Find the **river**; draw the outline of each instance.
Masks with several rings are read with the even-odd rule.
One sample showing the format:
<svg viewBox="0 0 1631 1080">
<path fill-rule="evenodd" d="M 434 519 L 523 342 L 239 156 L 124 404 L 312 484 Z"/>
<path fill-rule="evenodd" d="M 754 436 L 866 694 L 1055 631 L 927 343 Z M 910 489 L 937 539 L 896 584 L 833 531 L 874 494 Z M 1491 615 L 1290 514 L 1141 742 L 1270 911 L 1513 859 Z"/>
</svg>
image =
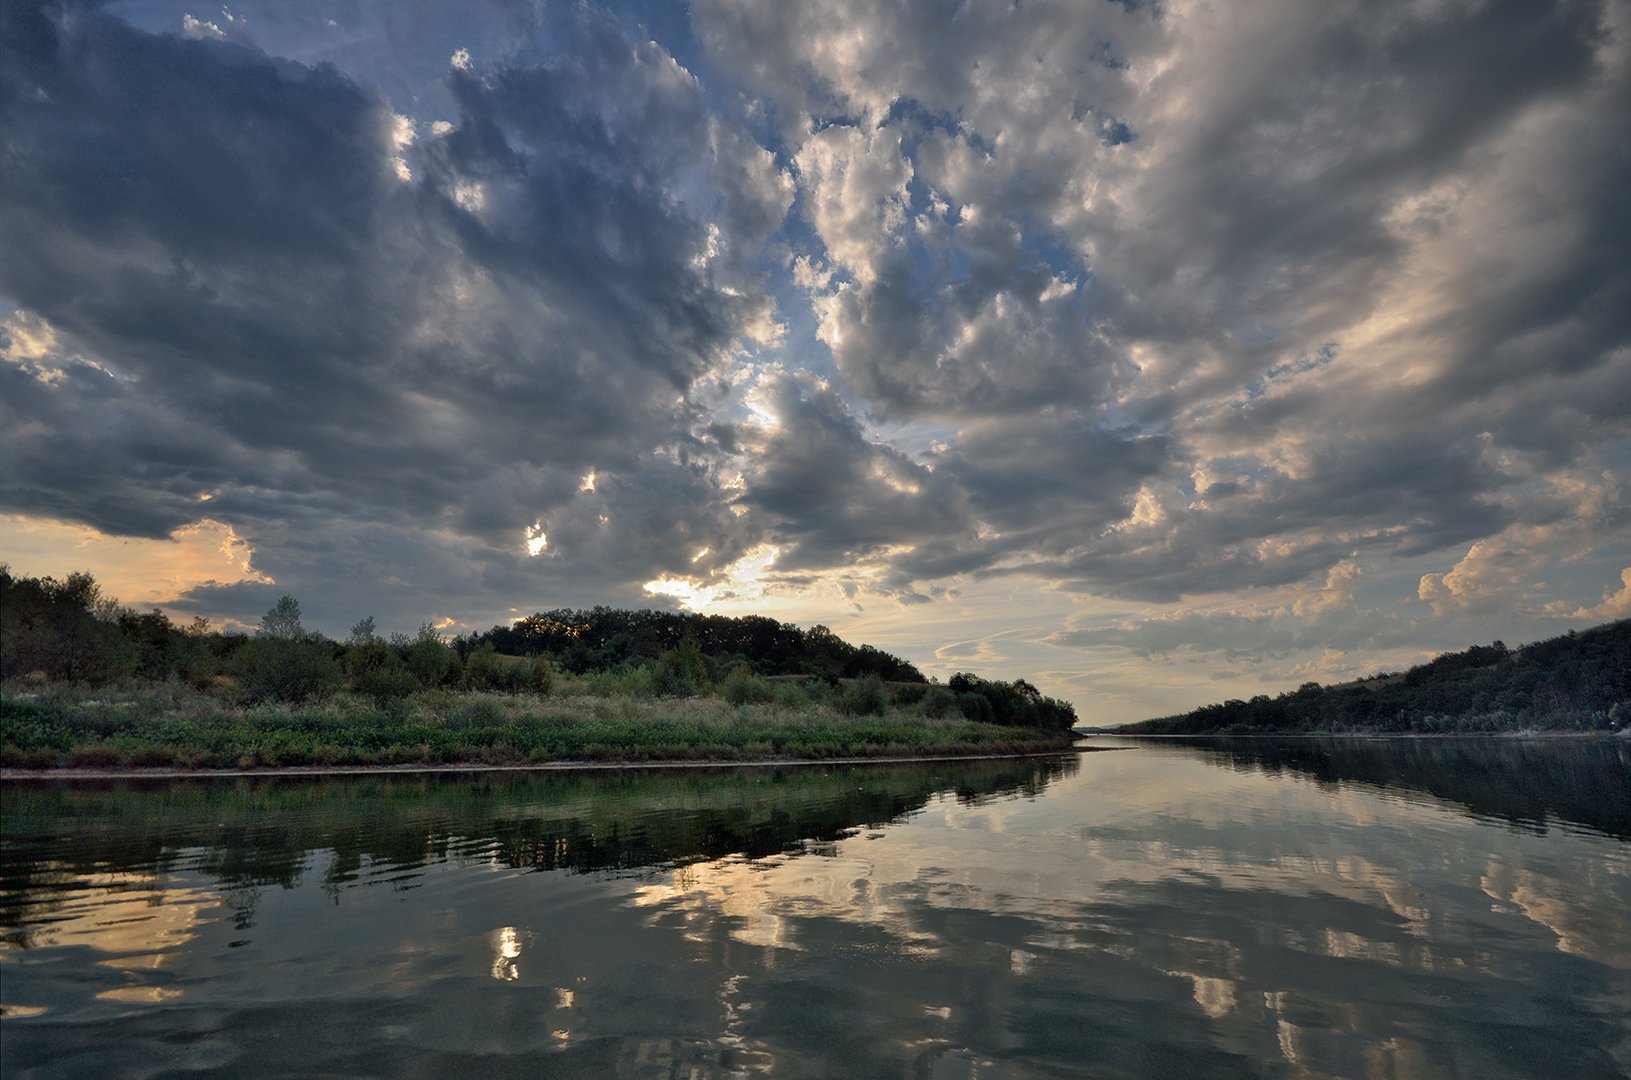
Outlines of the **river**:
<svg viewBox="0 0 1631 1080">
<path fill-rule="evenodd" d="M 1624 740 L 1248 740 L 1194 744 L 1093 737 L 1086 753 L 997 762 L 341 778 L 17 782 L 0 787 L 0 1073 L 22 1077 L 494 1076 L 1083 1077 L 1624 1077 L 1631 1069 L 1631 748 Z"/>
</svg>

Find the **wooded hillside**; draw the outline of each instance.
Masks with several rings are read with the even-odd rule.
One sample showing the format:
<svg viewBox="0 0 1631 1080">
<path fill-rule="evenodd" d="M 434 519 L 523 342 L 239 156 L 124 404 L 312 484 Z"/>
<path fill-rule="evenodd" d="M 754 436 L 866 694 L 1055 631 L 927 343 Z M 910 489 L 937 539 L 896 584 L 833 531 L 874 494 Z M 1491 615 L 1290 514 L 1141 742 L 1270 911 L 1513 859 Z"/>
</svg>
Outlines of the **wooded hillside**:
<svg viewBox="0 0 1631 1080">
<path fill-rule="evenodd" d="M 1263 696 L 1209 705 L 1191 712 L 1124 726 L 1116 730 L 1130 734 L 1204 734 L 1349 731 L 1454 733 L 1529 730 L 1615 730 L 1631 726 L 1631 620 L 1621 621 L 1510 650 L 1500 641 L 1444 655 L 1407 671 L 1329 687 L 1312 682 L 1274 698 Z"/>
</svg>

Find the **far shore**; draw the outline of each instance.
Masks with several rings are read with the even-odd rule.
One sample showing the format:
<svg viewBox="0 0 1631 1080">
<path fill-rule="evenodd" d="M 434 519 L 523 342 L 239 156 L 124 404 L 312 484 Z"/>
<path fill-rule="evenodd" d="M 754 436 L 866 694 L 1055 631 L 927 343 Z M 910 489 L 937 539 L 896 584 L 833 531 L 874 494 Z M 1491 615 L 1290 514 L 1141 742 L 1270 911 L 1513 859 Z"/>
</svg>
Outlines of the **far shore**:
<svg viewBox="0 0 1631 1080">
<path fill-rule="evenodd" d="M 230 768 L 55 767 L 46 769 L 0 768 L 0 781 L 23 781 L 295 777 L 365 776 L 423 774 L 456 775 L 515 772 L 639 771 L 665 769 L 718 769 L 876 765 L 982 761 L 1050 757 L 1079 753 L 1112 751 L 1125 748 L 1066 745 L 1050 749 L 970 754 L 801 758 L 765 758 L 746 760 L 563 761 L 507 764 L 481 762 L 421 764 L 281 766 Z"/>
<path fill-rule="evenodd" d="M 1631 727 L 1616 731 L 1567 730 L 1561 731 L 1417 732 L 1352 731 L 1340 732 L 1329 731 L 1279 732 L 1135 733 L 1131 732 L 1099 731 L 1080 733 L 1084 737 L 1099 735 L 1131 739 L 1175 740 L 1214 739 L 1272 739 L 1327 738 L 1449 740 L 1481 739 L 1532 740 L 1606 739 L 1631 739 Z"/>
</svg>

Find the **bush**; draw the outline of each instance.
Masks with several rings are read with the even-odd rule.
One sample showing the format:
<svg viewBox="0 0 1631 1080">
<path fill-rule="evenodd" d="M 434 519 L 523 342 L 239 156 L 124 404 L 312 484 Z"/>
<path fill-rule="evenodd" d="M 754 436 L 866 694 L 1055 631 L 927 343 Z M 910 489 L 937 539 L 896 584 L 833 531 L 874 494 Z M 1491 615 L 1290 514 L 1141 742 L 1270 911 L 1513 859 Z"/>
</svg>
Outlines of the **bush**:
<svg viewBox="0 0 1631 1080">
<path fill-rule="evenodd" d="M 331 654 L 329 645 L 323 640 L 264 636 L 247 641 L 232 659 L 231 670 L 238 683 L 240 693 L 249 703 L 273 700 L 293 704 L 326 699 L 342 682 L 341 666 Z"/>
<path fill-rule="evenodd" d="M 378 708 L 385 709 L 413 694 L 419 687 L 419 681 L 404 662 L 387 652 L 381 662 L 354 675 L 352 685 L 360 693 L 370 698 Z"/>
<path fill-rule="evenodd" d="M 421 626 L 416 637 L 403 653 L 403 661 L 423 688 L 430 689 L 442 684 L 449 676 L 455 663 L 455 653 L 447 646 L 432 626 L 426 624 Z"/>
<path fill-rule="evenodd" d="M 930 688 L 929 684 L 919 683 L 907 683 L 890 687 L 895 705 L 904 707 L 917 704 L 924 699 Z"/>
<path fill-rule="evenodd" d="M 464 667 L 464 678 L 467 688 L 474 690 L 497 690 L 502 680 L 501 670 L 503 665 L 492 645 L 488 643 L 468 655 Z"/>
<path fill-rule="evenodd" d="M 937 685 L 928 688 L 921 701 L 921 709 L 924 716 L 933 719 L 943 719 L 957 711 L 957 699 L 955 694 L 946 687 Z"/>
<path fill-rule="evenodd" d="M 812 698 L 798 682 L 788 681 L 772 683 L 773 700 L 776 705 L 793 710 L 802 710 L 812 704 Z"/>
<path fill-rule="evenodd" d="M 105 745 L 89 745 L 73 749 L 68 756 L 68 765 L 72 767 L 99 768 L 122 767 L 126 763 L 125 755 L 116 747 Z"/>
<path fill-rule="evenodd" d="M 974 692 L 965 692 L 954 695 L 957 707 L 965 718 L 971 721 L 985 723 L 996 723 L 996 714 L 990 702 L 984 695 Z"/>
<path fill-rule="evenodd" d="M 126 640 L 117 621 L 120 614 L 117 604 L 103 596 L 89 573 L 73 573 L 60 582 L 52 578 L 13 578 L 8 567 L 0 563 L 0 678 L 23 678 L 38 670 L 50 681 L 69 681 L 101 685 L 135 673 L 140 652 L 135 642 Z"/>
<path fill-rule="evenodd" d="M 739 705 L 768 702 L 776 698 L 776 688 L 768 679 L 754 674 L 746 664 L 739 664 L 731 670 L 721 685 L 721 694 L 730 704 Z"/>
<path fill-rule="evenodd" d="M 706 662 L 695 639 L 687 636 L 676 648 L 662 652 L 652 669 L 653 687 L 658 695 L 675 697 L 694 696 L 709 688 L 709 680 Z"/>
<path fill-rule="evenodd" d="M 547 657 L 541 655 L 532 658 L 525 663 L 522 673 L 525 689 L 535 694 L 546 695 L 553 689 L 555 675 L 553 665 Z"/>
<path fill-rule="evenodd" d="M 881 679 L 874 675 L 867 675 L 852 682 L 840 693 L 837 703 L 840 710 L 851 715 L 878 715 L 887 711 L 890 704 L 889 694 Z"/>
<path fill-rule="evenodd" d="M 592 696 L 609 697 L 648 697 L 654 694 L 650 667 L 635 667 L 617 670 L 592 673 L 587 680 L 587 693 Z"/>
<path fill-rule="evenodd" d="M 515 695 L 525 692 L 547 695 L 554 686 L 554 668 L 549 659 L 543 656 L 528 658 L 498 655 L 490 644 L 486 644 L 470 654 L 464 666 L 464 682 L 469 689 L 509 693 Z"/>
</svg>

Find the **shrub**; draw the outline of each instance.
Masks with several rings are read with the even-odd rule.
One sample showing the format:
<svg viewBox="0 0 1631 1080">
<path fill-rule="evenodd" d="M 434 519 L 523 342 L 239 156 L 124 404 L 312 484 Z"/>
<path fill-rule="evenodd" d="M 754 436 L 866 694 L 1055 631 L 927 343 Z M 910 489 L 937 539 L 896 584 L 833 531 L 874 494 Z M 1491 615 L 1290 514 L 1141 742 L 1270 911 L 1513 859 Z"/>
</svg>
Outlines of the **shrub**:
<svg viewBox="0 0 1631 1080">
<path fill-rule="evenodd" d="M 175 767 L 181 764 L 180 755 L 173 747 L 157 746 L 141 748 L 130 755 L 130 764 L 139 767 Z"/>
<path fill-rule="evenodd" d="M 853 715 L 878 715 L 888 710 L 890 703 L 888 691 L 881 679 L 874 675 L 867 675 L 852 682 L 840 693 L 837 704 L 841 711 Z"/>
<path fill-rule="evenodd" d="M 694 696 L 708 688 L 709 682 L 706 662 L 695 639 L 687 635 L 676 648 L 662 652 L 651 670 L 654 690 L 661 696 Z"/>
<path fill-rule="evenodd" d="M 902 706 L 909 706 L 917 704 L 924 699 L 930 688 L 928 684 L 920 683 L 906 683 L 891 687 L 892 696 L 895 704 Z"/>
<path fill-rule="evenodd" d="M 655 693 L 651 669 L 647 667 L 634 667 L 620 670 L 597 672 L 589 676 L 587 683 L 588 692 L 591 696 L 648 697 Z"/>
<path fill-rule="evenodd" d="M 921 709 L 924 716 L 933 719 L 944 719 L 957 711 L 957 699 L 955 694 L 945 686 L 935 685 L 928 688 L 922 698 Z"/>
<path fill-rule="evenodd" d="M 965 692 L 954 695 L 958 709 L 966 719 L 976 722 L 991 723 L 996 721 L 995 712 L 986 696 L 973 692 Z"/>
<path fill-rule="evenodd" d="M 532 658 L 525 663 L 522 673 L 524 680 L 524 689 L 539 695 L 546 695 L 552 690 L 554 682 L 554 666 L 547 657 L 541 655 Z"/>
<path fill-rule="evenodd" d="M 28 769 L 44 769 L 56 767 L 59 762 L 59 755 L 57 751 L 42 748 L 26 749 L 10 746 L 0 749 L 0 765 Z"/>
<path fill-rule="evenodd" d="M 375 666 L 364 670 L 352 678 L 352 684 L 358 692 L 370 698 L 378 708 L 387 709 L 407 698 L 419 688 L 420 682 L 404 662 L 392 654 L 385 653 L 383 660 Z"/>
<path fill-rule="evenodd" d="M 543 656 L 529 658 L 498 655 L 490 644 L 484 644 L 481 648 L 471 653 L 464 665 L 464 683 L 470 689 L 509 693 L 515 695 L 525 692 L 547 694 L 554 686 L 554 668 L 549 659 Z"/>
<path fill-rule="evenodd" d="M 464 676 L 467 687 L 474 690 L 489 690 L 498 689 L 502 678 L 501 670 L 503 665 L 491 643 L 487 643 L 470 653 L 465 662 Z"/>
<path fill-rule="evenodd" d="M 329 645 L 321 640 L 264 636 L 247 641 L 232 659 L 231 668 L 243 697 L 251 703 L 272 700 L 295 704 L 325 699 L 341 684 L 341 668 L 331 654 Z"/>
<path fill-rule="evenodd" d="M 730 671 L 721 685 L 722 696 L 733 705 L 769 702 L 776 697 L 776 688 L 766 678 L 754 674 L 746 664 L 739 664 Z"/>
<path fill-rule="evenodd" d="M 462 703 L 449 715 L 446 726 L 451 730 L 467 730 L 471 728 L 491 727 L 501 724 L 504 718 L 498 703 L 488 697 L 475 697 Z"/>
<path fill-rule="evenodd" d="M 403 652 L 403 661 L 421 686 L 428 689 L 438 686 L 448 678 L 454 665 L 455 653 L 441 639 L 434 627 L 427 624 L 421 626 L 416 636 Z"/>
<path fill-rule="evenodd" d="M 772 683 L 775 704 L 784 708 L 795 710 L 800 710 L 812 704 L 812 698 L 798 682 L 787 681 Z"/>
</svg>

